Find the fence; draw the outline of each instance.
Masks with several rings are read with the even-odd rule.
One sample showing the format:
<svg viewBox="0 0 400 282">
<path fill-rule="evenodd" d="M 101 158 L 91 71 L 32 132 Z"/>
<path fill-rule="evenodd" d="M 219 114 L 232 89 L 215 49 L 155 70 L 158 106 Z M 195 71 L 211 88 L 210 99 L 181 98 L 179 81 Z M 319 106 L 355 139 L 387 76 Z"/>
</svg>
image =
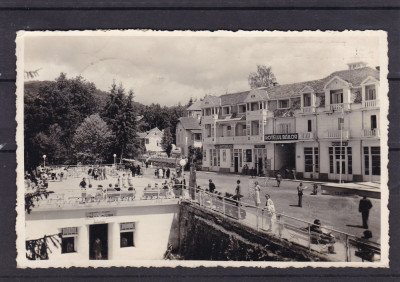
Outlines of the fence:
<svg viewBox="0 0 400 282">
<path fill-rule="evenodd" d="M 315 251 L 324 254 L 330 259 L 336 261 L 378 261 L 380 258 L 380 244 L 365 240 L 354 235 L 337 230 L 327 226 L 319 226 L 311 222 L 280 213 L 274 212 L 270 213 L 264 208 L 236 200 L 232 197 L 227 197 L 220 194 L 211 193 L 201 188 L 191 189 L 192 194 L 189 200 L 193 203 L 205 208 L 210 209 L 232 219 L 237 220 L 243 224 L 259 231 L 271 233 L 280 238 L 289 240 L 305 247 L 310 251 Z"/>
</svg>

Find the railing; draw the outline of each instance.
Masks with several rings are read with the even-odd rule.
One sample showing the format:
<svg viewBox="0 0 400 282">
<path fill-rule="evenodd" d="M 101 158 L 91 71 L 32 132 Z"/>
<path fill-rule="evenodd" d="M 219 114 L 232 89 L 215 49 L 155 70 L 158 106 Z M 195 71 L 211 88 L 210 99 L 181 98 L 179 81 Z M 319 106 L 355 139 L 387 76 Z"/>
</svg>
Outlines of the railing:
<svg viewBox="0 0 400 282">
<path fill-rule="evenodd" d="M 331 138 L 338 139 L 342 138 L 343 139 L 348 139 L 349 137 L 349 131 L 347 130 L 331 130 L 327 132 L 327 138 Z"/>
<path fill-rule="evenodd" d="M 217 137 L 216 140 L 217 143 L 242 143 L 250 140 L 248 138 L 247 136 L 231 136 L 229 137 Z"/>
<path fill-rule="evenodd" d="M 211 144 L 215 143 L 216 138 L 214 137 L 204 137 L 203 139 L 203 143 L 207 144 Z"/>
<path fill-rule="evenodd" d="M 78 189 L 65 189 L 60 193 L 55 193 L 50 195 L 49 198 L 41 200 L 35 203 L 34 210 L 39 209 L 51 209 L 74 208 L 107 207 L 111 206 L 115 207 L 134 206 L 152 204 L 175 203 L 181 197 L 183 184 L 176 184 L 172 189 L 164 189 L 160 187 L 156 188 L 140 187 L 135 186 L 137 189 L 129 190 L 125 189 L 121 191 L 117 191 L 113 189 L 96 188 Z"/>
<path fill-rule="evenodd" d="M 302 110 L 303 113 L 315 113 L 315 107 L 313 106 L 306 106 L 308 107 L 303 107 Z"/>
<path fill-rule="evenodd" d="M 350 109 L 350 105 L 347 103 L 339 103 L 337 104 L 331 104 L 329 105 L 330 111 L 341 111 L 342 109 L 344 110 L 348 110 Z"/>
<path fill-rule="evenodd" d="M 379 107 L 379 100 L 364 100 L 363 103 L 363 107 L 367 108 L 374 107 Z"/>
<path fill-rule="evenodd" d="M 362 137 L 379 137 L 380 135 L 379 129 L 364 129 L 362 132 Z"/>
<path fill-rule="evenodd" d="M 300 132 L 299 135 L 299 139 L 302 140 L 310 140 L 314 139 L 314 133 L 312 132 Z"/>
<path fill-rule="evenodd" d="M 325 226 L 319 226 L 311 222 L 286 215 L 282 213 L 278 213 L 271 209 L 264 208 L 234 199 L 236 197 L 227 197 L 220 194 L 222 193 L 211 193 L 202 188 L 190 189 L 185 191 L 183 199 L 184 200 L 221 214 L 259 231 L 273 234 L 280 238 L 294 242 L 308 249 L 308 251 L 321 253 L 327 256 L 330 260 L 337 261 L 378 261 L 380 258 L 380 244 L 372 242 L 368 242 L 354 235 L 347 233 Z M 351 256 L 353 252 L 356 256 Z M 192 191 L 193 195 L 189 195 Z"/>
</svg>

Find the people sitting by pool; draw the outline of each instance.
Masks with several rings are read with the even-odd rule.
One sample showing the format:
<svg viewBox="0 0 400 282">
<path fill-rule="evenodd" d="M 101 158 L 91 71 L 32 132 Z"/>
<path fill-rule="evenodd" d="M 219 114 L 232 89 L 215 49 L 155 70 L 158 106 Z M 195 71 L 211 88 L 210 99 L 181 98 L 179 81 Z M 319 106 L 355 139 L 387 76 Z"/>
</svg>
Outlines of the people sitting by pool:
<svg viewBox="0 0 400 282">
<path fill-rule="evenodd" d="M 79 185 L 80 188 L 86 188 L 86 184 L 87 186 L 86 182 L 86 178 L 83 178 Z"/>
<path fill-rule="evenodd" d="M 163 185 L 163 189 L 169 189 L 168 185 L 167 180 L 163 183 L 162 187 Z"/>
<path fill-rule="evenodd" d="M 156 189 L 160 188 L 158 186 L 158 182 L 157 184 L 156 182 L 154 188 Z"/>
<path fill-rule="evenodd" d="M 133 184 L 132 183 L 132 179 L 131 174 L 128 174 L 128 186 L 132 186 Z"/>
<path fill-rule="evenodd" d="M 92 188 L 92 184 L 89 184 L 88 188 Z"/>
</svg>

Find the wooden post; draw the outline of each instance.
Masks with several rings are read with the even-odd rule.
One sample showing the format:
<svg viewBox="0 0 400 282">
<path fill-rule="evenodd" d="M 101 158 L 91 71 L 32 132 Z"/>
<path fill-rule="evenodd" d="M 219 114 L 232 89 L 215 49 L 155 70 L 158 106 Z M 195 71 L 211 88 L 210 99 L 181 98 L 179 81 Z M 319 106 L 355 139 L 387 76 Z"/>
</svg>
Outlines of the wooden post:
<svg viewBox="0 0 400 282">
<path fill-rule="evenodd" d="M 308 226 L 308 235 L 309 243 L 308 241 L 309 249 L 311 252 L 311 231 L 310 227 L 311 227 L 309 223 Z"/>
</svg>

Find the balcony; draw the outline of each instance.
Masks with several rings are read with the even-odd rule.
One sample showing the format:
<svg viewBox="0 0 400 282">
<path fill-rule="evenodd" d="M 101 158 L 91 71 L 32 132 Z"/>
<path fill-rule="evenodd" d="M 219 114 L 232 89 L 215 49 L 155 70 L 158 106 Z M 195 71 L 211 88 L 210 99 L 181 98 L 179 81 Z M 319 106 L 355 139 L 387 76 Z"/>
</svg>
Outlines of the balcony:
<svg viewBox="0 0 400 282">
<path fill-rule="evenodd" d="M 366 108 L 372 108 L 379 107 L 379 100 L 364 100 L 363 103 L 363 107 Z"/>
<path fill-rule="evenodd" d="M 349 139 L 349 137 L 350 135 L 348 130 L 329 130 L 327 133 L 326 138 L 338 139 L 342 138 L 343 139 Z"/>
<path fill-rule="evenodd" d="M 300 132 L 299 135 L 299 139 L 302 140 L 313 140 L 314 138 L 314 133 L 312 132 Z"/>
<path fill-rule="evenodd" d="M 366 129 L 362 130 L 362 137 L 380 137 L 380 134 L 379 129 Z"/>
<path fill-rule="evenodd" d="M 333 112 L 342 111 L 342 109 L 346 111 L 349 110 L 350 110 L 350 104 L 346 103 L 341 103 L 337 104 L 330 104 L 329 106 L 329 110 Z"/>
<path fill-rule="evenodd" d="M 303 107 L 302 109 L 302 113 L 306 114 L 310 114 L 315 113 L 315 107 L 313 106 L 306 106 L 308 107 Z"/>
<path fill-rule="evenodd" d="M 249 137 L 251 136 L 226 136 L 228 137 L 224 136 L 226 137 L 217 137 L 216 139 L 216 143 L 225 144 L 236 144 L 245 143 L 252 139 Z"/>
<path fill-rule="evenodd" d="M 203 139 L 203 143 L 206 144 L 213 144 L 215 143 L 215 139 L 217 138 L 214 137 L 204 137 Z"/>
</svg>

